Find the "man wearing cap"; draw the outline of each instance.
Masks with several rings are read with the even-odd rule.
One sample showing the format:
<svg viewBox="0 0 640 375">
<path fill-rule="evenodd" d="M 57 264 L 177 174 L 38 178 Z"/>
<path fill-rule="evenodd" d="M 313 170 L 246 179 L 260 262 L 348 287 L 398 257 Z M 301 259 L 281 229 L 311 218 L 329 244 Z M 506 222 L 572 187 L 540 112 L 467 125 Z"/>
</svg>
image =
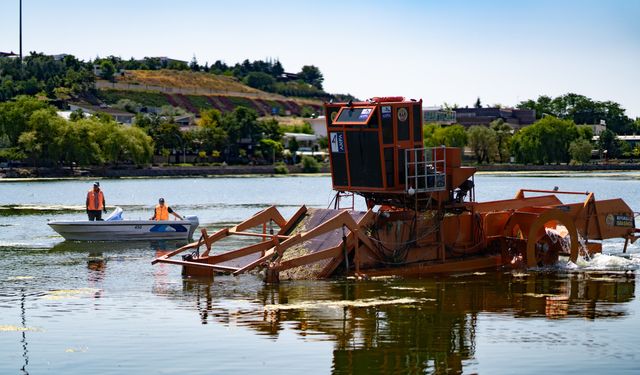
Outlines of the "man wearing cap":
<svg viewBox="0 0 640 375">
<path fill-rule="evenodd" d="M 159 198 L 159 203 L 160 204 L 156 205 L 153 217 L 150 218 L 150 220 L 169 220 L 169 213 L 181 220 L 184 218 L 175 212 L 169 207 L 165 205 L 164 198 Z"/>
<path fill-rule="evenodd" d="M 103 193 L 100 189 L 100 185 L 99 182 L 94 182 L 93 189 L 89 190 L 87 194 L 86 203 L 86 210 L 88 217 L 88 221 L 102 221 L 102 212 L 107 212 L 105 201 Z"/>
</svg>

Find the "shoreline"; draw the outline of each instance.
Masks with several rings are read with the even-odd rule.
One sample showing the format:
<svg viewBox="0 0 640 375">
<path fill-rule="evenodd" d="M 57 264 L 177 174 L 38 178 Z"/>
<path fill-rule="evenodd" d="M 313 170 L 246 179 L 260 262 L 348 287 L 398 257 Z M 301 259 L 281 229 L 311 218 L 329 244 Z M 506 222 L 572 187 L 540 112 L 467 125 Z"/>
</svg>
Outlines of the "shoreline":
<svg viewBox="0 0 640 375">
<path fill-rule="evenodd" d="M 239 166 L 158 166 L 143 168 L 90 168 L 84 169 L 80 168 L 72 170 L 66 168 L 62 169 L 46 168 L 0 168 L 0 181 L 20 181 L 31 180 L 93 178 L 117 178 L 180 177 L 250 177 L 261 176 L 270 177 L 308 175 L 329 175 L 330 171 L 328 166 L 322 166 L 317 173 L 303 173 L 301 166 L 287 166 L 289 174 L 275 174 L 273 165 L 247 166 Z M 557 165 L 519 165 L 513 164 L 491 165 L 463 165 L 476 168 L 479 174 L 522 173 L 591 172 L 613 172 L 640 171 L 640 163 L 612 163 L 610 164 Z"/>
</svg>

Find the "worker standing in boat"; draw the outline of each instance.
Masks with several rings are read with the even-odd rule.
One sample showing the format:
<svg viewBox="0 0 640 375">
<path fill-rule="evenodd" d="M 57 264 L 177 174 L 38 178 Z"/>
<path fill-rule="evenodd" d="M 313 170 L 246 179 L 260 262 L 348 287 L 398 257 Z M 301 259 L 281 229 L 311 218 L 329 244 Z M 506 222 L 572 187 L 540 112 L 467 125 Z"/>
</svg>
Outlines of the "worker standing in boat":
<svg viewBox="0 0 640 375">
<path fill-rule="evenodd" d="M 169 220 L 169 213 L 181 220 L 184 218 L 171 209 L 171 207 L 165 205 L 164 198 L 159 198 L 159 203 L 160 204 L 156 205 L 153 217 L 150 218 L 150 220 Z"/>
<path fill-rule="evenodd" d="M 86 210 L 88 217 L 88 221 L 102 221 L 102 212 L 107 212 L 106 205 L 103 192 L 101 191 L 99 182 L 94 182 L 92 189 L 88 191 L 86 199 Z"/>
</svg>

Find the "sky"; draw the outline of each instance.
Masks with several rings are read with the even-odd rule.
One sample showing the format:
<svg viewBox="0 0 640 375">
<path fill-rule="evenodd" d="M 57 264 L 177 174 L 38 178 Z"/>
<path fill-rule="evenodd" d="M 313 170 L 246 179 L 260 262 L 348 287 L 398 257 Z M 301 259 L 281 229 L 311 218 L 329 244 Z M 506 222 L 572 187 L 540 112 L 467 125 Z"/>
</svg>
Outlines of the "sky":
<svg viewBox="0 0 640 375">
<path fill-rule="evenodd" d="M 123 57 L 164 56 L 189 61 L 195 56 L 200 64 L 221 60 L 229 64 L 249 60 L 278 58 L 287 72 L 298 72 L 303 65 L 315 65 L 323 72 L 325 90 L 334 93 L 349 93 L 361 99 L 377 96 L 401 96 L 423 100 L 425 106 L 451 105 L 472 106 L 478 97 L 484 105 L 514 106 L 521 101 L 544 95 L 557 96 L 571 92 L 603 101 L 610 100 L 620 103 L 631 117 L 640 117 L 640 0 L 568 0 L 474 1 L 470 0 L 378 1 L 280 1 L 112 0 L 108 1 L 74 0 L 23 0 L 23 52 L 36 51 L 49 54 L 68 53 L 85 60 L 112 55 Z M 0 51 L 18 51 L 18 0 L 0 0 Z"/>
</svg>

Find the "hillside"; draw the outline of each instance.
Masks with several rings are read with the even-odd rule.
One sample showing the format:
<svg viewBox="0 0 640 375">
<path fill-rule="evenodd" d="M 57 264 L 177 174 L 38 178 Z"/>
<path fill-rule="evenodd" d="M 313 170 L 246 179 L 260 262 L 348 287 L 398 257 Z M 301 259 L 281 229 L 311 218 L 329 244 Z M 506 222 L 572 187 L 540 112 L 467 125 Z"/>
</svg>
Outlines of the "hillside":
<svg viewBox="0 0 640 375">
<path fill-rule="evenodd" d="M 254 89 L 231 77 L 201 72 L 170 70 L 130 70 L 117 77 L 115 82 L 97 80 L 98 97 L 103 101 L 109 104 L 114 104 L 124 98 L 148 106 L 160 107 L 166 105 L 180 107 L 191 113 L 198 114 L 200 110 L 214 108 L 224 112 L 232 111 L 236 106 L 243 106 L 253 109 L 261 116 L 274 114 L 287 115 L 301 115 L 313 113 L 320 113 L 322 109 L 322 101 L 312 99 L 287 97 Z"/>
<path fill-rule="evenodd" d="M 132 84 L 189 89 L 196 88 L 205 90 L 222 91 L 228 91 L 240 93 L 248 93 L 259 94 L 263 92 L 245 85 L 235 78 L 222 75 L 217 75 L 208 73 L 176 70 L 163 69 L 161 70 L 132 70 L 126 71 L 124 75 L 117 78 L 117 82 L 128 83 Z"/>
</svg>

